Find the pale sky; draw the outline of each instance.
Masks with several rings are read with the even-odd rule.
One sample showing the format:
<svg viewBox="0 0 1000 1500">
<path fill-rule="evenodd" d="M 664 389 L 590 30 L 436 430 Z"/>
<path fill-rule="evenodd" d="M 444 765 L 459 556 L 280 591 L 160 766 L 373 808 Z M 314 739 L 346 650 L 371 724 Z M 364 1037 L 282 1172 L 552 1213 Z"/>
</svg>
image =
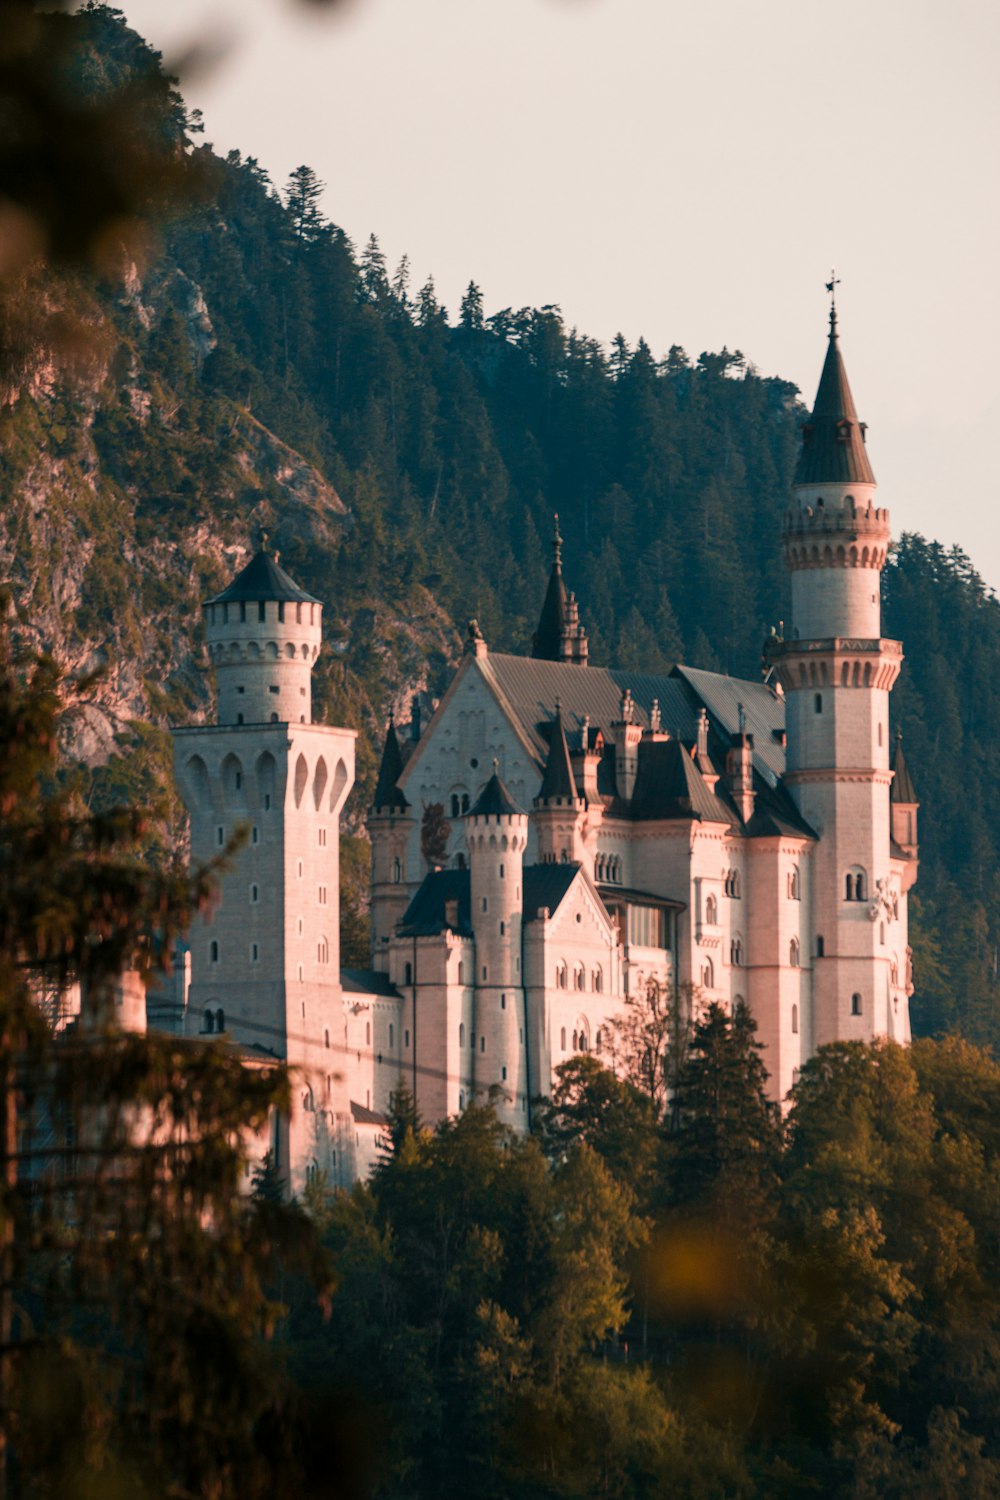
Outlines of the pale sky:
<svg viewBox="0 0 1000 1500">
<path fill-rule="evenodd" d="M 842 346 L 880 489 L 894 526 L 964 547 L 988 582 L 1000 589 L 1000 498 L 996 454 L 1000 432 L 1000 162 L 1000 7 L 995 0 L 685 0 L 356 0 L 335 10 L 277 0 L 116 0 L 133 26 L 172 61 L 194 41 L 220 48 L 216 61 L 183 77 L 188 104 L 204 111 L 207 141 L 257 157 L 279 186 L 303 162 L 326 182 L 325 210 L 360 248 L 374 229 L 391 265 L 408 252 L 416 287 L 430 274 L 452 315 L 470 278 L 482 287 L 487 314 L 506 306 L 560 304 L 568 324 L 602 340 L 645 337 L 658 358 L 677 342 L 692 356 L 724 346 L 741 349 L 761 371 L 795 381 L 811 405 L 824 352 L 827 276 L 837 267 Z"/>
</svg>

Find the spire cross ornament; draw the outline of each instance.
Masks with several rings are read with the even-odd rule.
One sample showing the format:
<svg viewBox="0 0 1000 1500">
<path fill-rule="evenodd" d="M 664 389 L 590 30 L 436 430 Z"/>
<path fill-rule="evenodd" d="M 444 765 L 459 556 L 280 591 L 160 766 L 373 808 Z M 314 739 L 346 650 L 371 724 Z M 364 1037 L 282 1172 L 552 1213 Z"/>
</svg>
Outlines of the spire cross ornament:
<svg viewBox="0 0 1000 1500">
<path fill-rule="evenodd" d="M 830 279 L 825 285 L 825 288 L 830 295 L 830 322 L 831 332 L 836 328 L 836 294 L 835 290 L 836 286 L 840 284 L 841 279 L 836 276 L 835 269 L 831 268 Z"/>
</svg>

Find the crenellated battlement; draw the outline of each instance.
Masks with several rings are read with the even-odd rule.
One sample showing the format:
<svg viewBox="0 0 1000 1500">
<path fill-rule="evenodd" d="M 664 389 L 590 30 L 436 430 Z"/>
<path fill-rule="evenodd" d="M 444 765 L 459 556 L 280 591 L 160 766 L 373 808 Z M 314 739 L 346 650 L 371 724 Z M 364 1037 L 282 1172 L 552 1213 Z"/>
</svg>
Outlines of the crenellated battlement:
<svg viewBox="0 0 1000 1500">
<path fill-rule="evenodd" d="M 880 571 L 886 564 L 891 537 L 888 509 L 869 505 L 862 509 L 849 500 L 843 504 L 794 507 L 788 508 L 783 519 L 782 534 L 786 563 L 790 570 L 808 568 L 871 568 Z"/>
</svg>

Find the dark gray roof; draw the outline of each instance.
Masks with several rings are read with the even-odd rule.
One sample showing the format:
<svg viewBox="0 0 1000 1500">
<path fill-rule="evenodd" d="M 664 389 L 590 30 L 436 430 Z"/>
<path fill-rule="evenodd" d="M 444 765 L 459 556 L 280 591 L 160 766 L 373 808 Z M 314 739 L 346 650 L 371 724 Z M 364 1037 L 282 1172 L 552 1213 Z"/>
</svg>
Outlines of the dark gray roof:
<svg viewBox="0 0 1000 1500">
<path fill-rule="evenodd" d="M 890 791 L 890 801 L 897 804 L 918 804 L 917 798 L 903 750 L 900 736 L 897 741 L 892 767 L 894 775 Z"/>
<path fill-rule="evenodd" d="M 525 812 L 514 799 L 500 778 L 498 772 L 494 771 L 467 815 L 471 817 L 508 816 L 526 816 Z"/>
<path fill-rule="evenodd" d="M 447 927 L 463 936 L 472 936 L 471 913 L 470 878 L 468 870 L 447 869 L 430 872 L 424 879 L 411 901 L 402 919 L 400 931 L 409 936 L 427 936 L 439 933 Z M 446 922 L 447 905 L 457 901 L 456 922 Z"/>
<path fill-rule="evenodd" d="M 815 839 L 819 836 L 802 817 L 788 792 L 783 785 L 772 787 L 755 769 L 754 780 L 755 801 L 753 814 L 744 829 L 745 836 L 753 838 L 778 836 Z"/>
<path fill-rule="evenodd" d="M 699 702 L 704 704 L 711 723 L 723 745 L 729 745 L 732 735 L 740 731 L 740 709 L 742 705 L 745 731 L 753 736 L 754 764 L 772 786 L 777 784 L 785 769 L 785 755 L 782 740 L 785 728 L 785 701 L 763 682 L 753 682 L 679 665 L 674 670 L 674 676 L 688 684 Z"/>
<path fill-rule="evenodd" d="M 733 821 L 732 811 L 709 789 L 688 748 L 678 740 L 640 742 L 636 782 L 629 810 L 632 817 L 642 820 L 683 819 L 729 823 Z"/>
<path fill-rule="evenodd" d="M 832 310 L 828 348 L 811 417 L 802 429 L 802 446 L 794 478 L 796 485 L 836 482 L 874 483 L 874 475 L 866 452 L 864 424 L 859 423 L 838 341 L 836 315 Z"/>
<path fill-rule="evenodd" d="M 341 969 L 341 985 L 343 990 L 348 993 L 372 994 L 395 998 L 399 998 L 399 992 L 386 974 L 373 970 Z"/>
<path fill-rule="evenodd" d="M 387 733 L 372 807 L 377 811 L 405 811 L 410 806 L 397 783 L 403 768 L 403 760 L 393 721 L 390 720 Z"/>
<path fill-rule="evenodd" d="M 470 871 L 450 869 L 431 872 L 426 876 L 405 913 L 399 931 L 406 936 L 433 936 L 449 928 L 462 936 L 472 936 L 470 882 Z M 524 867 L 522 877 L 523 900 L 522 907 L 525 921 L 533 920 L 540 909 L 557 910 L 581 868 L 577 862 L 536 864 Z M 447 908 L 451 902 L 457 902 L 456 923 L 447 922 Z"/>
<path fill-rule="evenodd" d="M 542 782 L 536 802 L 550 801 L 568 803 L 578 800 L 578 794 L 561 714 L 561 706 L 557 703 L 555 718 L 552 723 L 549 750 Z"/>
<path fill-rule="evenodd" d="M 647 728 L 653 700 L 658 698 L 663 726 L 674 736 L 690 740 L 695 736 L 696 726 L 692 702 L 680 683 L 668 677 L 541 660 L 492 652 L 477 663 L 511 709 L 522 733 L 529 743 L 541 768 L 548 758 L 550 725 L 555 703 L 559 699 L 564 726 L 571 743 L 575 744 L 586 717 L 592 726 L 599 725 L 610 742 L 614 737 L 610 726 L 620 718 L 622 693 L 629 688 L 634 702 L 636 722 Z"/>
<path fill-rule="evenodd" d="M 245 601 L 287 601 L 313 603 L 320 602 L 298 586 L 278 564 L 274 556 L 260 550 L 225 589 L 205 602 L 210 604 Z"/>
</svg>

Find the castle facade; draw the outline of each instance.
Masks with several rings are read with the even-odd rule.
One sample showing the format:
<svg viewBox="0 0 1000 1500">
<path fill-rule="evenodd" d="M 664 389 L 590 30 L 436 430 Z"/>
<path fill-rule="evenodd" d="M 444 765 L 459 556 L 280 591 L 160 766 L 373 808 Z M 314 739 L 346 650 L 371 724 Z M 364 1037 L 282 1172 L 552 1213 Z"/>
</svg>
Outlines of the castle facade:
<svg viewBox="0 0 1000 1500">
<path fill-rule="evenodd" d="M 487 1098 L 513 1129 L 529 1129 L 532 1100 L 550 1092 L 554 1068 L 580 1051 L 614 1064 L 614 1021 L 655 983 L 686 1005 L 747 1003 L 756 1020 L 774 1098 L 784 1099 L 804 1061 L 831 1040 L 909 1039 L 907 894 L 917 874 L 917 803 L 900 746 L 890 760 L 889 695 L 903 659 L 900 643 L 881 637 L 880 578 L 891 540 L 844 367 L 833 311 L 828 349 L 782 532 L 792 595 L 791 629 L 768 642 L 766 680 L 754 683 L 682 666 L 661 677 L 591 666 L 578 608 L 564 581 L 558 530 L 549 582 L 530 657 L 493 653 L 472 621 L 463 661 L 428 725 L 401 737 L 390 722 L 371 810 L 373 955 L 368 971 L 339 968 L 338 820 L 354 779 L 354 732 L 311 723 L 310 674 L 321 640 L 321 608 L 263 551 L 205 609 L 207 645 L 218 683 L 218 723 L 175 731 L 176 778 L 191 816 L 191 857 L 203 861 L 223 849 L 238 826 L 250 831 L 221 881 L 218 910 L 191 938 L 191 975 L 180 1024 L 190 1033 L 218 1034 L 259 1056 L 285 1059 L 295 1067 L 295 1108 L 270 1141 L 294 1189 L 317 1170 L 343 1185 L 370 1168 L 391 1094 L 403 1078 L 428 1124 Z"/>
</svg>

